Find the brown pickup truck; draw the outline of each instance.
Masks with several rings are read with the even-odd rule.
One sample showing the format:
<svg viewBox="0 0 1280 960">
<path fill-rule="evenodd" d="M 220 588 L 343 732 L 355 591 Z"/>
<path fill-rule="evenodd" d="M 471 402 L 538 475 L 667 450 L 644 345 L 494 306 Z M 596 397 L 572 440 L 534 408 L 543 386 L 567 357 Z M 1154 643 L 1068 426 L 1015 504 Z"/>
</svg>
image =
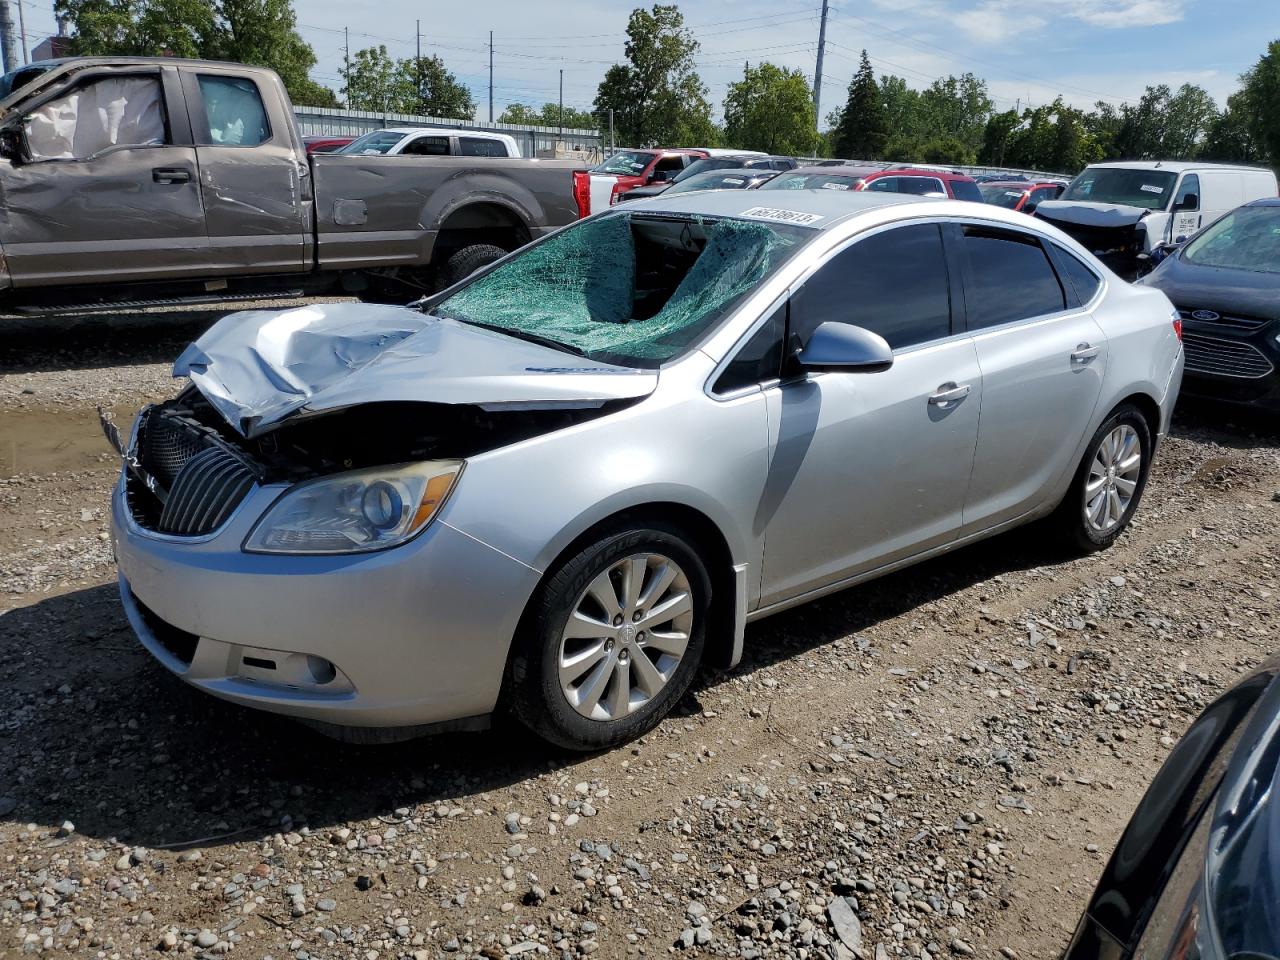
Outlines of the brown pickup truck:
<svg viewBox="0 0 1280 960">
<path fill-rule="evenodd" d="M 80 58 L 51 62 L 0 101 L 0 311 L 55 312 L 92 305 L 191 302 L 259 295 L 346 292 L 404 301 L 434 290 L 582 214 L 574 189 L 575 161 L 467 157 L 307 155 L 284 85 L 272 70 L 238 64 L 165 58 Z"/>
</svg>

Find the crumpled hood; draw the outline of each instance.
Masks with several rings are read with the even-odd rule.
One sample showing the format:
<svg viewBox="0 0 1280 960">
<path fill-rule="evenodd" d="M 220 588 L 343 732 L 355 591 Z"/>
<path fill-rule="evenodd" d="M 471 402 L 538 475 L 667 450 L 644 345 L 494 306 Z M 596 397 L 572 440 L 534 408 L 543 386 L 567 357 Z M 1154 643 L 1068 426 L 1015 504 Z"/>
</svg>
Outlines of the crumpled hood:
<svg viewBox="0 0 1280 960">
<path fill-rule="evenodd" d="M 658 372 L 610 365 L 405 307 L 354 303 L 336 303 L 276 311 L 246 311 L 223 318 L 186 349 L 174 364 L 174 377 L 186 376 L 239 433 L 251 438 L 290 416 L 334 410 L 373 402 L 412 401 L 535 408 L 596 406 L 610 400 L 638 398 L 653 391 Z"/>
<path fill-rule="evenodd" d="M 1077 224 L 1082 226 L 1108 228 L 1130 226 L 1137 223 L 1143 216 L 1154 212 L 1145 208 L 1121 204 L 1078 201 L 1051 200 L 1041 202 L 1036 208 L 1036 213 L 1045 218 L 1058 222 Z"/>
</svg>

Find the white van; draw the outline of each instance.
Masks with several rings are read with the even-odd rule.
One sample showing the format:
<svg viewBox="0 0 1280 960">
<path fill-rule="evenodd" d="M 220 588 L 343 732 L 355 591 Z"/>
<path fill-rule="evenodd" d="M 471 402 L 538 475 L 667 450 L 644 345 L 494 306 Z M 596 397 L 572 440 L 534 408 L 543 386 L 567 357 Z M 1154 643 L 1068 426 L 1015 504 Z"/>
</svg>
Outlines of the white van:
<svg viewBox="0 0 1280 960">
<path fill-rule="evenodd" d="M 1056 200 L 1040 202 L 1034 214 L 1061 228 L 1105 260 L 1131 259 L 1151 252 L 1161 244 L 1182 242 L 1222 215 L 1246 202 L 1279 195 L 1275 173 L 1268 169 L 1212 163 L 1160 161 L 1130 161 L 1092 164 L 1079 174 Z"/>
<path fill-rule="evenodd" d="M 401 155 L 466 156 L 491 157 L 520 157 L 521 153 L 515 139 L 509 135 L 478 130 L 413 127 L 393 127 L 366 133 L 335 152 L 339 154 L 367 156 L 378 155 L 392 156 Z"/>
</svg>

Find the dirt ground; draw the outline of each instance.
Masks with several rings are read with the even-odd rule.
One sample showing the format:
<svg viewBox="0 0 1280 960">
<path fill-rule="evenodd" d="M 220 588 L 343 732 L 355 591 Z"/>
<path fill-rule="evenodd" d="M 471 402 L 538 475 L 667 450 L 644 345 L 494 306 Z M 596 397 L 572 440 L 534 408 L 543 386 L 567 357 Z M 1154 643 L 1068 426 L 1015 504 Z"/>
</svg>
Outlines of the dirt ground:
<svg viewBox="0 0 1280 960">
<path fill-rule="evenodd" d="M 341 746 L 295 724 L 221 703 L 184 687 L 138 647 L 117 604 L 107 527 L 107 496 L 117 470 L 95 423 L 97 403 L 122 413 L 174 391 L 167 364 L 218 310 L 47 321 L 7 321 L 0 328 L 0 878 L 0 959 L 41 952 L 103 958 L 169 952 L 193 956 L 423 958 L 452 955 L 909 957 L 1055 957 L 1062 949 L 1120 831 L 1169 747 L 1207 702 L 1276 647 L 1280 550 L 1280 423 L 1207 406 L 1181 410 L 1132 529 L 1110 552 L 1083 558 L 1062 554 L 1034 530 L 1013 533 L 751 626 L 743 664 L 731 672 L 705 676 L 674 715 L 636 745 L 598 756 L 566 756 L 500 719 L 493 730 L 383 747 Z"/>
</svg>

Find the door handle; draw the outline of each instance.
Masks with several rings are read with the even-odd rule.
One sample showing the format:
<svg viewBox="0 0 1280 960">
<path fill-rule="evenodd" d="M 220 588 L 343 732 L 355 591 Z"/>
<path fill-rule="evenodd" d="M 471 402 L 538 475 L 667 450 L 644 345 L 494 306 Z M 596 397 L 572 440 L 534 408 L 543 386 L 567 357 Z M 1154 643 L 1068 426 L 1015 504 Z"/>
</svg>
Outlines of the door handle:
<svg viewBox="0 0 1280 960">
<path fill-rule="evenodd" d="M 167 184 L 188 183 L 191 179 L 191 175 L 189 171 L 181 168 L 153 168 L 152 173 L 153 181 L 159 184 Z"/>
<path fill-rule="evenodd" d="M 1078 345 L 1075 351 L 1072 352 L 1070 356 L 1073 363 L 1084 364 L 1098 356 L 1100 352 L 1100 348 L 1093 346 L 1086 342 Z"/>
<path fill-rule="evenodd" d="M 970 392 L 971 384 L 958 385 L 953 382 L 941 384 L 936 392 L 928 398 L 929 405 L 946 406 L 964 399 Z"/>
</svg>

